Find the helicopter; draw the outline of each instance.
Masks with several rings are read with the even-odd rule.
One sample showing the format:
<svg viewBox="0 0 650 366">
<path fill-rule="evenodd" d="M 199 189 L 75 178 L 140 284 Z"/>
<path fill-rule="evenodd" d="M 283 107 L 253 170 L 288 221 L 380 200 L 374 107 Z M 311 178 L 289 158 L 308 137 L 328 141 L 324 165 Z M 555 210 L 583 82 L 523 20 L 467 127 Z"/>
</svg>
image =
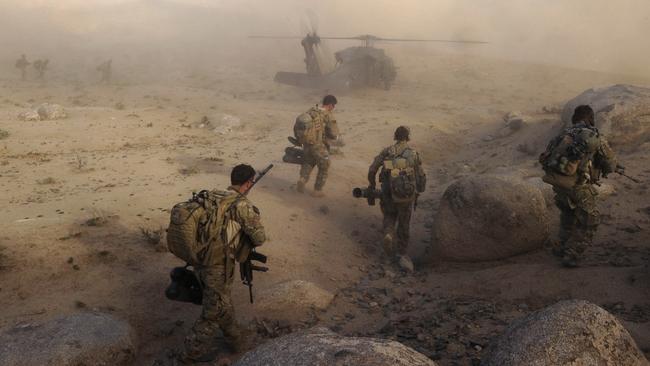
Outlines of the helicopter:
<svg viewBox="0 0 650 366">
<path fill-rule="evenodd" d="M 341 90 L 365 88 L 382 88 L 389 91 L 397 76 L 397 69 L 392 58 L 387 55 L 383 49 L 374 47 L 375 42 L 433 42 L 456 43 L 483 44 L 488 43 L 483 41 L 459 40 L 415 39 L 384 38 L 368 34 L 351 37 L 321 37 L 314 31 L 310 31 L 301 41 L 305 56 L 306 73 L 280 71 L 275 74 L 274 81 L 279 83 L 306 88 Z M 333 69 L 328 71 L 324 68 L 319 56 L 322 52 L 319 48 L 323 39 L 334 40 L 358 40 L 362 42 L 362 46 L 350 47 L 334 53 L 336 63 Z M 274 39 L 295 39 L 300 37 L 288 37 L 262 36 L 256 35 L 249 38 Z"/>
</svg>

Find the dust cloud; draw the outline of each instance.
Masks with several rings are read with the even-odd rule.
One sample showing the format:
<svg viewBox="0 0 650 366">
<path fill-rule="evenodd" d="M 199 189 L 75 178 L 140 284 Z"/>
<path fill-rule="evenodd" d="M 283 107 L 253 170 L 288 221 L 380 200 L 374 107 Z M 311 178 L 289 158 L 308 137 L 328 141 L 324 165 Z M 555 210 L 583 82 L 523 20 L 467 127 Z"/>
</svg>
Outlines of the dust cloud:
<svg viewBox="0 0 650 366">
<path fill-rule="evenodd" d="M 258 65 L 269 55 L 281 65 L 301 67 L 301 49 L 291 40 L 265 41 L 247 39 L 251 34 L 301 37 L 308 30 L 316 29 L 321 35 L 350 36 L 365 34 L 396 38 L 464 39 L 489 41 L 489 45 L 469 46 L 434 43 L 386 46 L 394 52 L 404 49 L 430 52 L 445 51 L 625 74 L 648 75 L 647 63 L 650 49 L 641 46 L 644 35 L 650 33 L 650 3 L 643 0 L 626 0 L 614 2 L 603 0 L 550 1 L 532 0 L 511 1 L 441 0 L 437 1 L 413 0 L 398 2 L 388 0 L 324 1 L 277 0 L 272 2 L 249 0 L 210 1 L 206 0 L 63 0 L 55 2 L 40 0 L 4 0 L 0 5 L 0 61 L 6 66 L 0 67 L 0 76 L 13 72 L 12 61 L 20 54 L 56 59 L 52 66 L 69 67 L 70 77 L 106 58 L 117 58 L 122 63 L 156 66 L 151 72 L 168 73 L 180 67 L 198 68 L 214 62 Z M 325 45 L 334 51 L 355 42 L 342 41 Z"/>
</svg>

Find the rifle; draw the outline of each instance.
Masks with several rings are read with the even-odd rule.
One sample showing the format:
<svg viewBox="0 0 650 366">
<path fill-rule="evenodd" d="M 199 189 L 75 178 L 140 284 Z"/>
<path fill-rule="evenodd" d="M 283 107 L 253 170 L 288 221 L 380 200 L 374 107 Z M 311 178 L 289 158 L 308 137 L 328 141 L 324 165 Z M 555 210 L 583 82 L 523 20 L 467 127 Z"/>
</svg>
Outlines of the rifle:
<svg viewBox="0 0 650 366">
<path fill-rule="evenodd" d="M 253 304 L 253 294 L 252 290 L 253 284 L 253 271 L 267 272 L 269 268 L 255 265 L 251 261 L 257 261 L 262 263 L 266 263 L 268 257 L 260 253 L 256 252 L 254 247 L 252 247 L 245 261 L 240 262 L 240 274 L 242 282 L 244 285 L 248 286 L 250 303 Z M 248 193 L 254 186 L 258 182 L 273 168 L 274 164 L 269 164 L 266 168 L 259 172 L 254 179 L 252 184 L 244 194 Z"/>
<path fill-rule="evenodd" d="M 257 261 L 262 263 L 266 263 L 268 257 L 258 252 L 257 253 L 253 247 L 246 261 L 240 263 L 240 274 L 242 281 L 244 285 L 248 286 L 249 290 L 249 295 L 250 303 L 253 304 L 253 294 L 252 290 L 253 284 L 252 285 L 253 277 L 253 271 L 268 272 L 268 267 L 259 266 L 252 264 L 252 261 Z"/>
<path fill-rule="evenodd" d="M 614 172 L 622 176 L 627 178 L 632 181 L 636 183 L 641 183 L 641 181 L 635 178 L 630 176 L 625 173 L 625 167 L 619 164 L 618 163 Z"/>
</svg>

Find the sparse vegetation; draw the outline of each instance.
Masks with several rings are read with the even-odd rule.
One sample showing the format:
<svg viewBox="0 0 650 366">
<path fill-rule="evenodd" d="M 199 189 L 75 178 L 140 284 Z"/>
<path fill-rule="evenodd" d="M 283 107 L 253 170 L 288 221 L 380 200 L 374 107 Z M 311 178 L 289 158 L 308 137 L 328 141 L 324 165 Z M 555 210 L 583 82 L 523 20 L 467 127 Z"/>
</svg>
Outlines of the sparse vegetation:
<svg viewBox="0 0 650 366">
<path fill-rule="evenodd" d="M 109 223 L 109 220 L 114 217 L 116 216 L 112 215 L 109 215 L 99 210 L 93 210 L 92 217 L 86 220 L 83 225 L 88 226 L 92 226 L 96 227 L 103 226 Z"/>
<path fill-rule="evenodd" d="M 197 174 L 199 173 L 199 171 L 198 167 L 194 166 L 188 166 L 190 167 L 186 167 L 179 169 L 179 173 L 182 175 L 187 176 Z"/>
<path fill-rule="evenodd" d="M 82 171 L 86 168 L 87 164 L 87 160 L 82 157 L 81 155 L 77 154 L 76 153 L 74 160 L 73 159 L 73 164 L 78 171 Z"/>
<path fill-rule="evenodd" d="M 8 132 L 4 130 L 0 129 L 0 140 L 3 139 L 7 138 L 9 136 L 9 132 Z"/>
<path fill-rule="evenodd" d="M 166 246 L 162 243 L 162 238 L 165 230 L 162 226 L 157 229 L 151 229 L 144 227 L 140 227 L 140 232 L 142 236 L 148 244 L 154 246 L 155 250 L 159 252 L 163 252 L 167 250 Z"/>
<path fill-rule="evenodd" d="M 52 177 L 45 177 L 47 178 L 39 179 L 36 182 L 41 185 L 46 185 L 53 184 L 57 183 L 56 179 Z"/>
</svg>

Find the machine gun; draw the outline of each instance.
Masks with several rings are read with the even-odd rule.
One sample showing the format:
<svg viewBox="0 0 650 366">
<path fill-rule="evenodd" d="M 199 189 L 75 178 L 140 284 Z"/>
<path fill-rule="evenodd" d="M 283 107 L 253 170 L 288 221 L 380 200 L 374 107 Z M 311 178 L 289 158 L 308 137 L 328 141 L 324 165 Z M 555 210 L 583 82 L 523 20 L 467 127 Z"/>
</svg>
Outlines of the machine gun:
<svg viewBox="0 0 650 366">
<path fill-rule="evenodd" d="M 636 178 L 630 176 L 625 173 L 625 167 L 619 164 L 618 163 L 614 172 L 636 183 L 641 183 L 641 181 Z"/>
<path fill-rule="evenodd" d="M 382 192 L 372 187 L 364 188 L 360 188 L 358 187 L 353 189 L 352 193 L 355 198 L 366 198 L 369 206 L 374 206 L 377 199 L 381 199 Z"/>
</svg>

